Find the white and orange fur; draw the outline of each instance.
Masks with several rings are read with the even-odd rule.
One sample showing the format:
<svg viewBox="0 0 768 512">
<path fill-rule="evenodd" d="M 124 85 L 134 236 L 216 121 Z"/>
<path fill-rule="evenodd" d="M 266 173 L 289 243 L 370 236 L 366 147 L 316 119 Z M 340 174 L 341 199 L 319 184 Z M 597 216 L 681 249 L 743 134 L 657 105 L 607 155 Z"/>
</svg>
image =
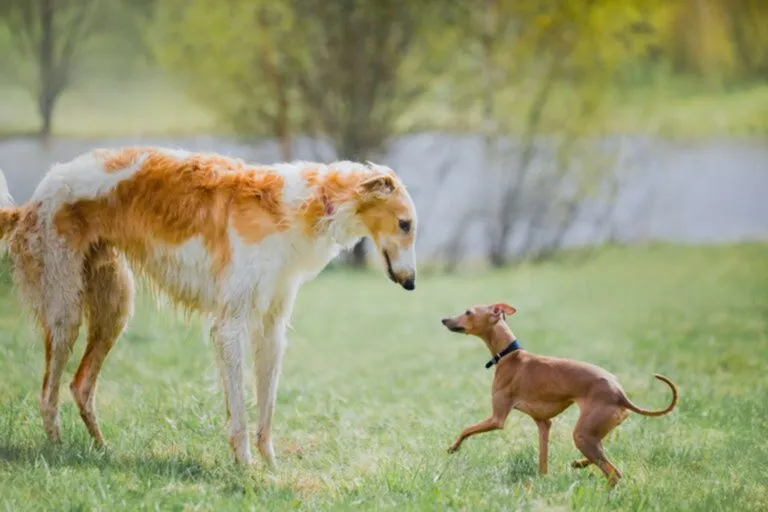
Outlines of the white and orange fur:
<svg viewBox="0 0 768 512">
<path fill-rule="evenodd" d="M 51 440 L 59 440 L 59 390 L 63 369 L 71 354 L 83 316 L 88 322 L 87 346 L 70 387 L 81 416 L 96 445 L 104 445 L 95 410 L 95 384 L 105 360 L 133 313 L 134 275 L 143 276 L 185 310 L 199 312 L 210 318 L 210 331 L 225 394 L 230 444 L 237 462 L 246 465 L 252 462 L 248 431 L 243 372 L 246 347 L 252 348 L 256 373 L 255 384 L 259 413 L 256 447 L 267 464 L 275 465 L 271 427 L 286 337 L 286 329 L 300 284 L 315 277 L 341 249 L 350 247 L 363 236 L 371 236 L 391 279 L 410 291 L 414 288 L 416 212 L 406 188 L 389 167 L 343 161 L 329 164 L 298 162 L 261 166 L 228 157 L 160 148 L 134 148 L 93 150 L 69 162 L 52 166 L 26 204 L 14 207 L 4 179 L 0 179 L 0 239 L 7 239 L 16 289 L 44 331 L 45 369 L 40 404 L 45 431 Z"/>
</svg>

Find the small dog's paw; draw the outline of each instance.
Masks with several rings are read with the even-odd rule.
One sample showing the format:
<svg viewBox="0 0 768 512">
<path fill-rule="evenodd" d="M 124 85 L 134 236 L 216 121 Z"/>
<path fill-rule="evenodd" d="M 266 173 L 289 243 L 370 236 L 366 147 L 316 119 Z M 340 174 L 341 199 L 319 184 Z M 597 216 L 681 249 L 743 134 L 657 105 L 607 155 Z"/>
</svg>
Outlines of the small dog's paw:
<svg viewBox="0 0 768 512">
<path fill-rule="evenodd" d="M 459 445 L 455 445 L 455 444 L 449 447 L 447 451 L 450 454 L 454 453 L 459 450 Z"/>
</svg>

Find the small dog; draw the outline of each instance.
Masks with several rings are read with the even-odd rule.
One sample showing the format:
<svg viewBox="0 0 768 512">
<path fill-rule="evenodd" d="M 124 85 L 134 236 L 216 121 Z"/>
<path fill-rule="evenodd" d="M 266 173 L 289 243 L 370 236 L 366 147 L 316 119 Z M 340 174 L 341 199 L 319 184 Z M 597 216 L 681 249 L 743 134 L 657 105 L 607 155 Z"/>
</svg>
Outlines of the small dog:
<svg viewBox="0 0 768 512">
<path fill-rule="evenodd" d="M 673 395 L 671 403 L 664 410 L 652 411 L 639 408 L 630 401 L 614 375 L 597 366 L 573 360 L 535 355 L 524 350 L 506 323 L 506 316 L 514 314 L 517 309 L 506 304 L 472 307 L 463 314 L 441 320 L 450 331 L 477 336 L 483 340 L 493 357 L 485 367 L 497 366 L 492 388 L 492 413 L 490 417 L 463 430 L 448 450 L 449 454 L 457 451 L 464 440 L 473 435 L 502 428 L 511 409 L 517 409 L 533 418 L 539 429 L 539 474 L 547 474 L 548 443 L 551 420 L 576 402 L 579 406 L 581 413 L 573 432 L 574 443 L 586 458 L 572 462 L 572 467 L 581 469 L 593 463 L 600 468 L 613 487 L 621 477 L 621 473 L 605 456 L 601 440 L 627 417 L 630 411 L 647 416 L 662 416 L 672 411 L 678 402 L 678 393 L 675 384 L 666 377 L 656 374 L 656 378 L 666 383 L 671 389 Z"/>
</svg>

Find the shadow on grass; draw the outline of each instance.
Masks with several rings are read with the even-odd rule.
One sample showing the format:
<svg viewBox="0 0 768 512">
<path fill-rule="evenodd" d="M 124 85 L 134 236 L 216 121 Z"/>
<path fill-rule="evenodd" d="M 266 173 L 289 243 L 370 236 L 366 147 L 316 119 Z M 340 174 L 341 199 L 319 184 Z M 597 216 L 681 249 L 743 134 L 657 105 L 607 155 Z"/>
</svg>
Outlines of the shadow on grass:
<svg viewBox="0 0 768 512">
<path fill-rule="evenodd" d="M 510 456 L 502 474 L 505 483 L 513 483 L 525 481 L 538 476 L 538 454 L 536 450 L 530 447 L 526 447 L 516 452 Z"/>
<path fill-rule="evenodd" d="M 69 444 L 55 444 L 46 441 L 39 445 L 13 444 L 3 439 L 0 443 L 0 461 L 17 466 L 30 468 L 44 465 L 48 467 L 93 468 L 127 472 L 135 472 L 163 477 L 169 477 L 192 481 L 202 481 L 223 483 L 231 478 L 226 471 L 222 472 L 220 467 L 206 464 L 199 460 L 184 454 L 163 456 L 147 453 L 139 455 L 118 454 L 77 443 Z"/>
</svg>

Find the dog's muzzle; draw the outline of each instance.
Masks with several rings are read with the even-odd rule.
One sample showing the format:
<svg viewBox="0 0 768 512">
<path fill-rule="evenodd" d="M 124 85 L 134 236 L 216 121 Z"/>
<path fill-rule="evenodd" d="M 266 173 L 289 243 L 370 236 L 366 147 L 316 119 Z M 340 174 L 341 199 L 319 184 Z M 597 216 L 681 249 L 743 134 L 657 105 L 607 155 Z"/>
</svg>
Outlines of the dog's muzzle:
<svg viewBox="0 0 768 512">
<path fill-rule="evenodd" d="M 383 249 L 382 254 L 385 261 L 387 274 L 390 280 L 402 286 L 406 290 L 411 291 L 415 289 L 415 271 L 396 271 L 393 267 L 391 259 L 387 251 Z"/>
<path fill-rule="evenodd" d="M 441 320 L 441 323 L 451 331 L 454 332 L 459 333 L 463 333 L 465 332 L 465 328 L 461 326 L 457 325 L 451 323 L 451 320 L 446 318 Z"/>
</svg>

